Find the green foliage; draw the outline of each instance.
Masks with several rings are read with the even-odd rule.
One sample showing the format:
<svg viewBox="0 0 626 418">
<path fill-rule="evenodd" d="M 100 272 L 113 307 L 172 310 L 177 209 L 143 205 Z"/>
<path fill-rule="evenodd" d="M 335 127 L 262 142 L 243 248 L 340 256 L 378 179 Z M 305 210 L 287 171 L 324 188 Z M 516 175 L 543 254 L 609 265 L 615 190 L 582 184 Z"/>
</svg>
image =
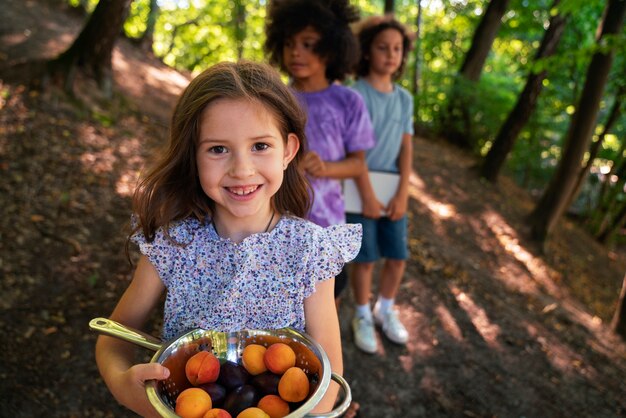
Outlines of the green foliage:
<svg viewBox="0 0 626 418">
<path fill-rule="evenodd" d="M 597 52 L 614 51 L 614 62 L 598 119 L 597 133 L 601 132 L 616 94 L 626 92 L 626 28 L 621 34 L 604 38 L 599 46 L 596 42 L 596 35 L 606 2 L 601 0 L 561 0 L 555 8 L 553 0 L 511 0 L 486 62 L 479 82 L 465 85 L 456 78 L 488 1 L 480 0 L 433 1 L 422 0 L 421 38 L 417 40 L 420 56 L 410 53 L 405 73 L 400 83 L 409 89 L 413 86 L 415 60 L 419 57 L 420 71 L 419 90 L 415 99 L 418 125 L 426 131 L 444 132 L 448 121 L 444 118 L 455 82 L 469 118 L 464 126 L 478 152 L 485 153 L 514 104 L 530 73 L 548 72 L 534 113 L 516 143 L 505 168 L 520 183 L 532 190 L 540 190 L 545 187 L 561 155 L 561 149 L 584 83 L 591 56 Z M 245 59 L 266 61 L 263 49 L 266 0 L 159 0 L 160 13 L 156 23 L 153 50 L 165 63 L 177 69 L 198 72 L 219 61 Z M 596 165 L 614 165 L 621 157 L 622 142 L 626 141 L 626 104 L 622 104 L 622 114 L 612 128 L 599 153 Z M 536 61 L 534 58 L 551 18 L 557 13 L 570 16 L 555 56 Z M 150 0 L 134 0 L 125 27 L 127 36 L 140 37 L 145 30 Z M 395 16 L 411 29 L 416 30 L 417 1 L 412 0 L 395 0 Z M 382 13 L 384 1 L 354 0 L 363 17 Z M 70 4 L 83 6 L 92 11 L 98 0 L 67 0 Z M 113 123 L 104 117 L 103 124 Z"/>
</svg>

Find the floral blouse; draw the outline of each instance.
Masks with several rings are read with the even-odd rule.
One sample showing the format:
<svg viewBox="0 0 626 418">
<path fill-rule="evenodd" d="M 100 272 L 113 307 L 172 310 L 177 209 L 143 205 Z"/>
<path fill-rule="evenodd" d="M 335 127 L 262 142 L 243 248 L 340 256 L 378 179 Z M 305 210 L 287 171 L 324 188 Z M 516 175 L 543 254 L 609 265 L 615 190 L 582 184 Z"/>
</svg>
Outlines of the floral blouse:
<svg viewBox="0 0 626 418">
<path fill-rule="evenodd" d="M 324 228 L 297 217 L 283 216 L 271 231 L 251 235 L 239 243 L 220 237 L 210 222 L 204 223 L 192 218 L 171 225 L 168 238 L 162 229 L 157 230 L 153 242 L 148 242 L 140 231 L 131 238 L 156 269 L 167 290 L 164 312 L 163 339 L 171 339 L 183 332 L 196 328 L 224 331 L 235 331 L 243 329 L 276 329 L 289 326 L 301 330 L 305 330 L 304 300 L 314 292 L 317 283 L 332 278 L 338 274 L 345 263 L 353 259 L 359 251 L 361 240 L 361 224 L 336 225 Z"/>
</svg>

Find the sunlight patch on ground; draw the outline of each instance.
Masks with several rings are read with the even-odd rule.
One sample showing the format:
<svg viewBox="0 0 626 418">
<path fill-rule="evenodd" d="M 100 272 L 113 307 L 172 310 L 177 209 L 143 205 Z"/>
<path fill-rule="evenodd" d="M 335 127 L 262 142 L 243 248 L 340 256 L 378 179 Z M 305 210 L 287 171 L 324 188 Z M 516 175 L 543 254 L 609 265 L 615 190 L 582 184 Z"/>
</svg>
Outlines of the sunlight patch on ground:
<svg viewBox="0 0 626 418">
<path fill-rule="evenodd" d="M 500 348 L 500 345 L 497 341 L 501 331 L 500 327 L 491 322 L 485 310 L 475 303 L 473 299 L 466 293 L 452 284 L 450 288 L 460 306 L 464 309 L 476 329 L 481 335 L 484 341 L 490 346 L 494 348 Z"/>
<path fill-rule="evenodd" d="M 547 361 L 556 369 L 562 373 L 568 375 L 576 375 L 583 374 L 588 379 L 597 378 L 597 372 L 590 366 L 584 364 L 583 359 L 580 355 L 568 347 L 566 343 L 564 344 L 561 339 L 551 335 L 550 331 L 543 329 L 538 329 L 535 325 L 525 322 L 520 325 L 524 326 L 528 334 L 533 337 L 539 343 Z"/>
<path fill-rule="evenodd" d="M 526 268 L 533 278 L 551 294 L 555 296 L 560 296 L 561 291 L 559 286 L 555 284 L 551 277 L 552 270 L 544 264 L 542 260 L 536 257 L 528 251 L 520 244 L 518 235 L 499 214 L 493 211 L 488 211 L 483 216 L 484 222 L 493 233 L 495 238 L 499 241 L 501 248 L 509 254 Z M 535 286 L 524 286 L 521 281 L 529 279 L 527 275 L 513 277 L 506 277 L 507 282 L 514 279 L 516 287 L 523 291 L 536 290 Z"/>
<path fill-rule="evenodd" d="M 438 218 L 443 220 L 445 219 L 452 218 L 457 214 L 453 205 L 442 203 L 434 199 L 426 192 L 426 188 L 424 183 L 415 172 L 412 172 L 409 181 L 409 196 L 420 202 L 426 207 Z"/>
<path fill-rule="evenodd" d="M 463 341 L 464 338 L 461 330 L 453 316 L 450 312 L 445 305 L 440 303 L 435 309 L 437 315 L 443 329 L 445 331 L 457 341 Z"/>
</svg>

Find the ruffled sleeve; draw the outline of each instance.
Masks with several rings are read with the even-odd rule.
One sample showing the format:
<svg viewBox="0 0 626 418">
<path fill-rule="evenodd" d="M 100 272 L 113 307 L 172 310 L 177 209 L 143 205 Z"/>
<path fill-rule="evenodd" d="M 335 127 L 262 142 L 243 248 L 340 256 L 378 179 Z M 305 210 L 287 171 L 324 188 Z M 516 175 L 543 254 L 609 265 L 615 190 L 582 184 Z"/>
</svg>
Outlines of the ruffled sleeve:
<svg viewBox="0 0 626 418">
<path fill-rule="evenodd" d="M 175 223 L 170 227 L 168 236 L 166 235 L 163 228 L 159 228 L 155 233 L 154 238 L 150 243 L 146 238 L 141 229 L 140 229 L 131 236 L 131 241 L 138 245 L 141 253 L 146 256 L 151 263 L 156 269 L 163 283 L 167 286 L 174 273 L 184 261 L 183 253 L 184 247 L 191 244 L 193 240 L 195 227 L 194 221 L 188 220 Z M 131 225 L 134 227 L 138 223 L 134 215 L 131 219 Z"/>
<path fill-rule="evenodd" d="M 310 256 L 307 265 L 306 272 L 305 297 L 309 296 L 314 292 L 316 283 L 335 277 L 340 272 L 345 264 L 355 258 L 360 250 L 362 234 L 362 224 L 341 224 L 317 229 L 311 236 L 311 243 Z"/>
</svg>

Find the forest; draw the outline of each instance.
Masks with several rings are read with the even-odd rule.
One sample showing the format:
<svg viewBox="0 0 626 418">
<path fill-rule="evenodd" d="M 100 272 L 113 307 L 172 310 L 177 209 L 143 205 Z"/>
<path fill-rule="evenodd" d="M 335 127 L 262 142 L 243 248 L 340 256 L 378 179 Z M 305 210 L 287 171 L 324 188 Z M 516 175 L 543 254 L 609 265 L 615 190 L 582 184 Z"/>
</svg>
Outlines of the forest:
<svg viewBox="0 0 626 418">
<path fill-rule="evenodd" d="M 402 291 L 403 317 L 416 333 L 405 349 L 388 344 L 382 358 L 367 357 L 353 349 L 349 329 L 350 303 L 340 307 L 348 379 L 362 407 L 361 416 L 600 416 L 626 416 L 626 199 L 626 28 L 626 0 L 354 0 L 362 17 L 392 13 L 415 35 L 406 70 L 399 82 L 414 97 L 415 154 L 410 213 L 410 261 Z M 0 35 L 0 202 L 4 210 L 0 226 L 0 268 L 4 301 L 0 307 L 0 331 L 12 354 L 2 360 L 0 396 L 9 400 L 3 416 L 126 416 L 99 378 L 93 357 L 94 336 L 86 327 L 89 318 L 108 315 L 133 273 L 123 249 L 133 187 L 147 157 L 166 142 L 170 113 L 178 94 L 195 74 L 220 61 L 268 61 L 264 45 L 267 2 L 281 0 L 3 0 Z M 382 380 L 384 389 L 370 382 L 372 374 Z M 159 321 L 155 317 L 153 333 L 158 336 Z M 38 376 L 55 383 L 43 386 Z"/>
</svg>

